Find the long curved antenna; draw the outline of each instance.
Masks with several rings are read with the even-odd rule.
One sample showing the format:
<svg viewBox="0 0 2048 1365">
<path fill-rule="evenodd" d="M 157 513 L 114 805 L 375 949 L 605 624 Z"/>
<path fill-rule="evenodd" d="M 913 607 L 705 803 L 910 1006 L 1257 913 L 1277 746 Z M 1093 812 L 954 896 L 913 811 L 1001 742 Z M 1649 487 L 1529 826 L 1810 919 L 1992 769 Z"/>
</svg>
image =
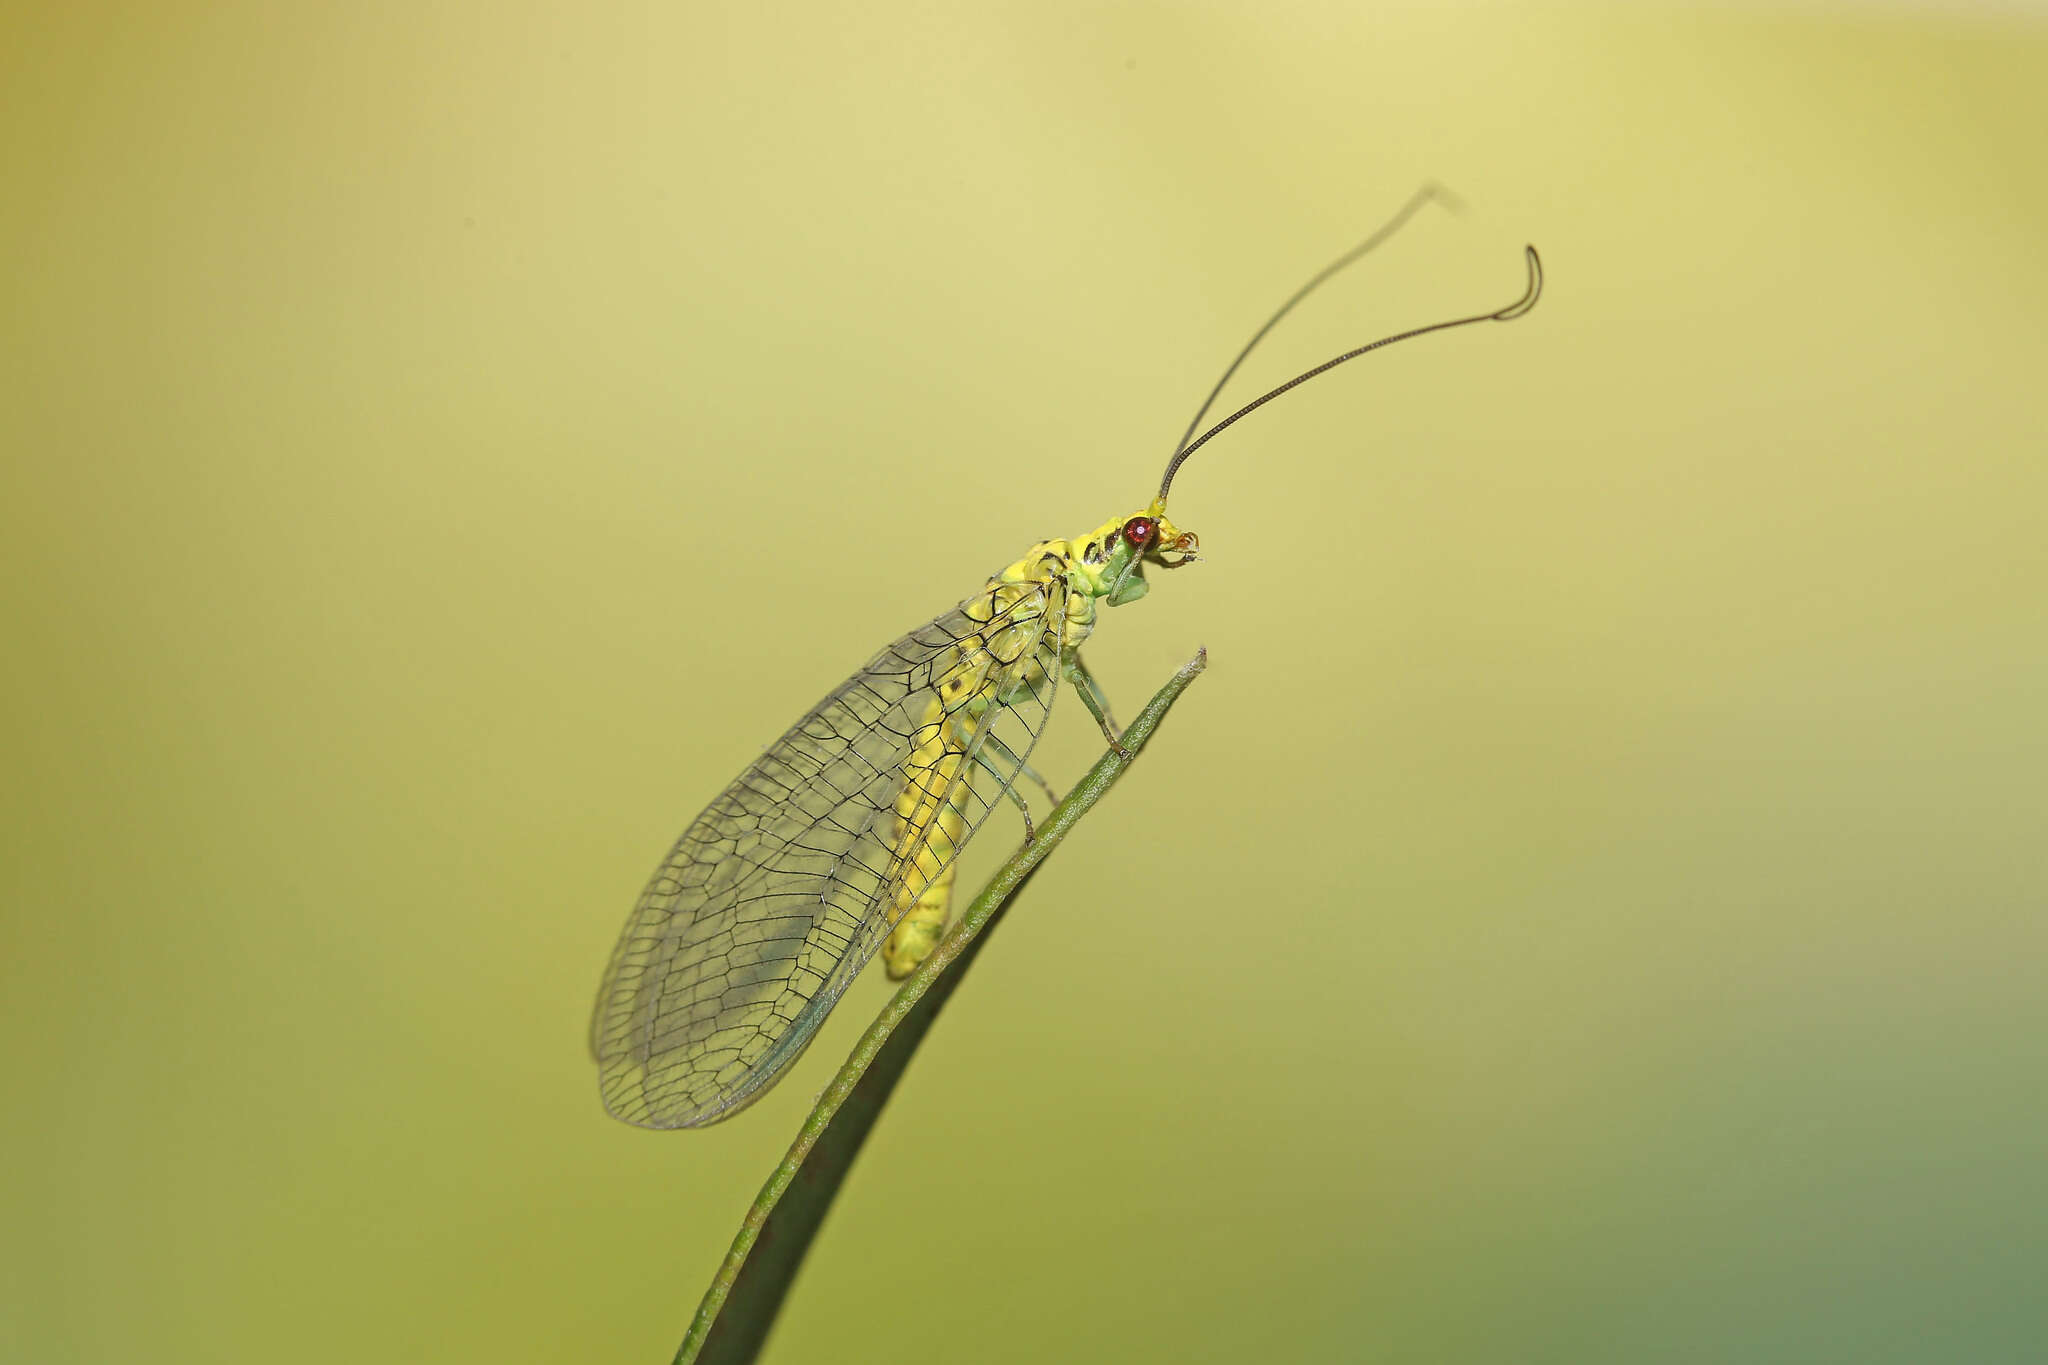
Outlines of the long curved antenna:
<svg viewBox="0 0 2048 1365">
<path fill-rule="evenodd" d="M 1388 239 L 1427 203 L 1440 202 L 1455 212 L 1463 206 L 1460 200 L 1440 186 L 1430 182 L 1419 189 L 1394 216 L 1364 240 L 1327 265 L 1294 293 L 1253 335 L 1227 367 L 1194 415 L 1174 449 L 1176 456 L 1182 451 L 1229 381 L 1256 346 L 1298 303 L 1329 278 Z"/>
<path fill-rule="evenodd" d="M 1525 248 L 1529 277 L 1524 294 L 1514 303 L 1497 311 L 1469 316 L 1416 328 L 1385 337 L 1337 356 L 1289 380 L 1240 408 L 1176 451 L 1165 470 L 1158 496 L 1158 504 L 1163 507 L 1172 481 L 1179 467 L 1200 447 L 1245 416 L 1292 389 L 1339 365 L 1385 346 L 1426 334 L 1486 321 L 1513 321 L 1528 313 L 1540 298 L 1543 282 L 1541 260 L 1532 244 Z"/>
</svg>

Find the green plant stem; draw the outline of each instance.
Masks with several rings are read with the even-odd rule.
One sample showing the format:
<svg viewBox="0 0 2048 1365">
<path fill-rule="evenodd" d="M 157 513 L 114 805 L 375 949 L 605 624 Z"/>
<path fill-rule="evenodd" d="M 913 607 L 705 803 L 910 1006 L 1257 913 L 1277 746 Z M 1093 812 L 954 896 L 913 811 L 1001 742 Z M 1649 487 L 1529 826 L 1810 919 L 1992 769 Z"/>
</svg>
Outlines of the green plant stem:
<svg viewBox="0 0 2048 1365">
<path fill-rule="evenodd" d="M 1121 735 L 1122 751 L 1108 750 L 1038 830 L 1037 837 L 1008 860 L 967 909 L 956 926 L 905 983 L 866 1032 L 815 1105 L 796 1138 L 755 1199 L 699 1307 L 675 1360 L 676 1365 L 737 1365 L 755 1359 L 808 1249 L 850 1166 L 918 1046 L 1016 893 L 1071 829 L 1120 778 L 1183 690 L 1207 666 L 1204 650 L 1175 673 Z"/>
</svg>

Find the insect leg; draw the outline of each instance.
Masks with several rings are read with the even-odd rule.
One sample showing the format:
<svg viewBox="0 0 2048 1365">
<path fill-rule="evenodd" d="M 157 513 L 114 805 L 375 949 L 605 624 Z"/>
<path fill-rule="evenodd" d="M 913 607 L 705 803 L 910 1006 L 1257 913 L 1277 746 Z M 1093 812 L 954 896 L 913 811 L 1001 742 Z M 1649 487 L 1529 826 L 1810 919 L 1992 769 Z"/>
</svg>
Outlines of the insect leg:
<svg viewBox="0 0 2048 1365">
<path fill-rule="evenodd" d="M 1027 777 L 1038 784 L 1053 805 L 1058 805 L 1058 797 L 1044 777 L 1025 763 L 996 734 L 990 733 L 983 738 L 983 747 L 991 749 L 1010 765 L 1010 774 L 998 768 L 985 753 L 977 751 L 974 756 L 976 764 L 997 779 L 1005 796 L 1020 810 L 1025 826 L 1025 844 L 1036 842 L 1035 826 L 1027 802 L 1017 791 L 1011 773 Z"/>
<path fill-rule="evenodd" d="M 1063 658 L 1063 670 L 1065 675 L 1075 686 L 1084 704 L 1097 721 L 1110 746 L 1122 757 L 1129 759 L 1133 755 L 1121 744 L 1121 731 L 1111 716 L 1107 697 L 1081 658 L 1077 650 L 1073 650 Z"/>
</svg>

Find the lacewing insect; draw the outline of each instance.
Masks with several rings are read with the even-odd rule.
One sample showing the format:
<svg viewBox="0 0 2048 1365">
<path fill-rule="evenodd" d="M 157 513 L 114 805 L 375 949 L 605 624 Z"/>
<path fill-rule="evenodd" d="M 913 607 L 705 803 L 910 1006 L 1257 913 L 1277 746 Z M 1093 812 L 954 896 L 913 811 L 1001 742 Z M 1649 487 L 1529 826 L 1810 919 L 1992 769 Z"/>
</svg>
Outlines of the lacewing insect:
<svg viewBox="0 0 2048 1365">
<path fill-rule="evenodd" d="M 1428 333 L 1525 315 L 1543 286 L 1540 258 L 1528 247 L 1526 291 L 1506 308 L 1412 328 L 1345 352 L 1257 398 L 1195 436 L 1222 389 L 1264 335 L 1317 285 L 1385 240 L 1440 191 L 1424 188 L 1387 224 L 1311 278 L 1257 331 L 1218 380 L 1175 447 L 1151 503 L 1074 538 L 1037 543 L 965 600 L 886 646 L 800 719 L 710 803 L 682 834 L 639 897 L 605 971 L 590 1030 L 604 1104 L 621 1121 L 654 1128 L 696 1127 L 728 1117 L 766 1092 L 800 1056 L 837 1000 L 878 950 L 891 977 L 905 977 L 935 947 L 947 924 L 957 857 L 999 800 L 1022 810 L 1027 841 L 1036 836 L 1019 778 L 1046 785 L 1027 764 L 1062 682 L 1070 683 L 1113 747 L 1119 739 L 1106 699 L 1080 657 L 1102 604 L 1121 606 L 1145 596 L 1147 568 L 1176 569 L 1198 559 L 1197 537 L 1167 519 L 1167 496 L 1187 457 L 1246 415 L 1304 382 L 1373 350 Z"/>
</svg>

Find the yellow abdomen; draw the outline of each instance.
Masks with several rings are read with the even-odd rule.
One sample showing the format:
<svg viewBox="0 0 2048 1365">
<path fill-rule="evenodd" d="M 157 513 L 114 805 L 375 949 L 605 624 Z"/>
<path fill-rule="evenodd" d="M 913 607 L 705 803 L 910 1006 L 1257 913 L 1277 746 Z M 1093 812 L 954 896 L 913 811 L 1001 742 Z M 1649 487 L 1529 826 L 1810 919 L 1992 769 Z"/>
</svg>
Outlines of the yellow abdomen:
<svg viewBox="0 0 2048 1365">
<path fill-rule="evenodd" d="M 887 975 L 894 980 L 907 976 L 934 950 L 946 926 L 956 869 L 955 854 L 966 829 L 960 802 L 945 799 L 965 759 L 943 691 L 929 701 L 919 731 L 920 742 L 905 766 L 906 782 L 895 803 L 895 832 L 892 846 L 897 881 L 889 914 L 896 924 L 881 951 Z"/>
</svg>

